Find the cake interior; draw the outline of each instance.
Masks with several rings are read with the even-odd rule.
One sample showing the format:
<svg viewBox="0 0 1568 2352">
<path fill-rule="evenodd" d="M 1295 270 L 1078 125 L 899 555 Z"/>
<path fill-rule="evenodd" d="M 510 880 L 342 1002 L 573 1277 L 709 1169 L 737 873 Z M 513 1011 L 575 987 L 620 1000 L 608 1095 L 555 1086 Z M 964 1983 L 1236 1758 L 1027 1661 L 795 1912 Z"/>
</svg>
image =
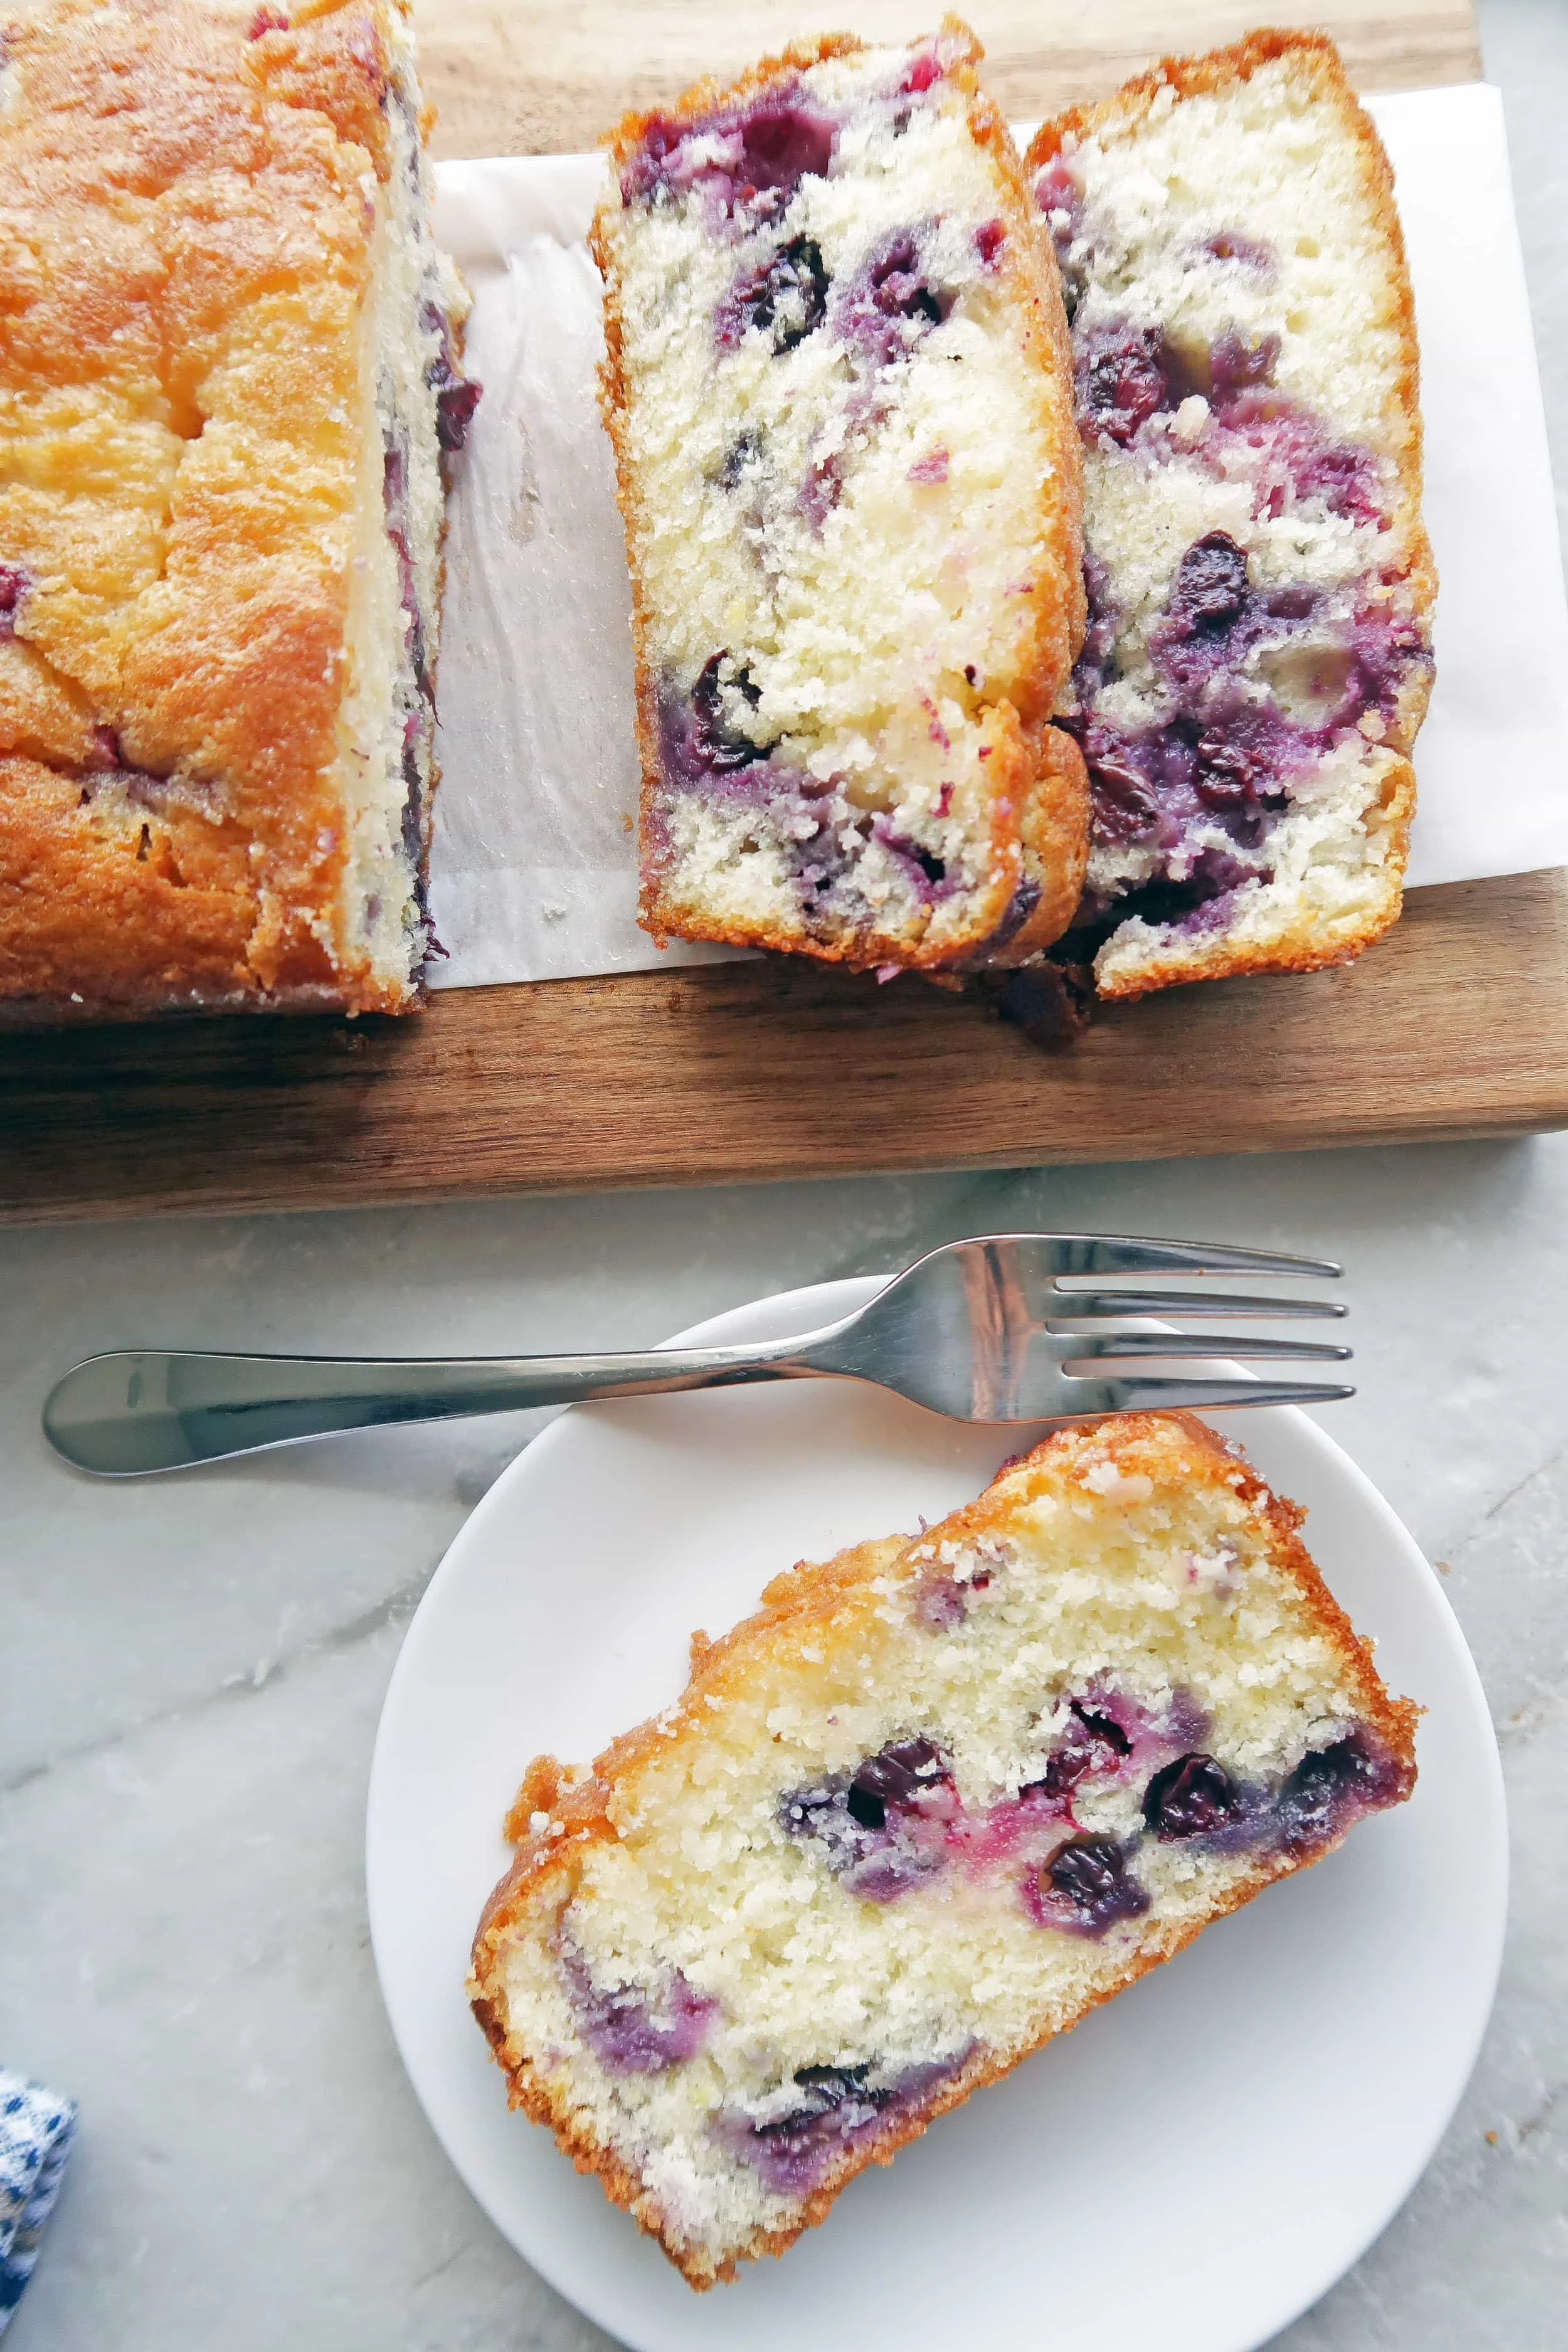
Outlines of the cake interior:
<svg viewBox="0 0 1568 2352">
<path fill-rule="evenodd" d="M 1407 752 L 1426 703 L 1431 668 L 1424 618 L 1407 576 L 1418 532 L 1409 479 L 1419 430 L 1407 413 L 1402 287 L 1344 102 L 1324 89 L 1320 62 L 1288 51 L 1217 90 L 1180 98 L 1167 88 L 1138 120 L 1066 138 L 1037 172 L 1036 196 L 1053 230 L 1067 288 L 1084 462 L 1089 630 L 1063 715 L 1087 754 L 1094 806 L 1089 872 L 1077 933 L 1110 993 L 1173 939 L 1201 965 L 1205 939 L 1267 947 L 1306 929 L 1329 948 L 1397 909 L 1408 799 Z"/>
<path fill-rule="evenodd" d="M 1179 1427 L 1148 1424 L 1128 1443 L 1094 1434 L 1024 1464 L 969 1517 L 783 1580 L 766 1596 L 790 1625 L 695 1683 L 641 1759 L 607 1784 L 615 1837 L 586 1844 L 563 1888 L 511 1927 L 493 1964 L 508 2028 L 562 2126 L 612 2156 L 638 2186 L 636 2210 L 698 2285 L 808 2218 L 868 2146 L 1000 2071 L 1269 1879 L 1318 1856 L 1363 1815 L 1409 1792 L 1408 1754 L 1388 1738 L 1388 1705 L 1354 1642 L 1326 1628 L 1229 1456 L 1193 1451 Z M 528 1832 L 552 1836 L 549 1790 Z"/>
<path fill-rule="evenodd" d="M 1014 907 L 993 847 L 997 802 L 1031 772 L 1018 721 L 1042 719 L 1037 605 L 1052 568 L 1040 494 L 1056 474 L 1050 390 L 1020 334 L 997 159 L 976 142 L 953 67 L 968 58 L 967 38 L 949 34 L 914 47 L 831 56 L 690 121 L 654 120 L 622 166 L 623 210 L 607 220 L 626 395 L 621 452 L 634 486 L 626 514 L 639 589 L 657 772 L 644 800 L 645 901 L 655 927 L 805 948 L 862 962 L 914 955 L 931 961 L 1031 911 Z"/>
<path fill-rule="evenodd" d="M 391 144 L 391 171 L 376 192 L 370 290 L 363 310 L 357 499 L 345 639 L 346 680 L 335 778 L 348 821 L 340 907 L 343 950 L 353 961 L 367 955 L 377 979 L 412 993 L 431 940 L 425 877 L 435 776 L 435 669 L 438 643 L 446 454 L 462 446 L 479 393 L 454 362 L 454 336 L 468 307 L 466 291 L 430 233 L 433 177 L 419 135 L 420 101 L 411 31 L 401 12 L 388 11 L 389 88 L 384 108 Z"/>
</svg>

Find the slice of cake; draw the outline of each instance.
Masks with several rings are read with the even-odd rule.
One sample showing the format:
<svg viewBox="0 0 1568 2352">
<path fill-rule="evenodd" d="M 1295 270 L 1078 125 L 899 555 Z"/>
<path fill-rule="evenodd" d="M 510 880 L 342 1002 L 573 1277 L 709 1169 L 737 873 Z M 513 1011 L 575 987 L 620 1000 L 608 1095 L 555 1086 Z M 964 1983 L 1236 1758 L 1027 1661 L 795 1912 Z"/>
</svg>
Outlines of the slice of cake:
<svg viewBox="0 0 1568 2352">
<path fill-rule="evenodd" d="M 195 0 L 57 0 L 6 28 L 0 76 L 0 1019 L 18 1022 L 235 1007 L 321 1006 L 397 1012 L 415 1003 L 428 937 L 423 877 L 430 814 L 445 452 L 460 446 L 479 388 L 461 378 L 453 341 L 467 299 L 430 239 L 430 186 L 407 0 L 260 6 L 249 17 Z"/>
<path fill-rule="evenodd" d="M 1387 159 L 1327 39 L 1265 32 L 1198 61 L 1172 61 L 1106 100 L 1045 124 L 1028 152 L 1037 197 L 1054 234 L 1068 293 L 1083 458 L 1089 631 L 1061 713 L 1085 749 L 1093 793 L 1092 850 L 1076 940 L 1093 951 L 1100 992 L 1112 997 L 1226 972 L 1312 969 L 1351 959 L 1397 919 L 1415 788 L 1409 753 L 1429 695 L 1433 568 L 1420 518 L 1421 446 L 1415 321 Z"/>
<path fill-rule="evenodd" d="M 700 83 L 668 110 L 628 117 L 610 137 L 619 194 L 600 211 L 592 242 L 606 288 L 603 408 L 615 446 L 634 593 L 642 796 L 642 920 L 649 931 L 801 951 L 858 966 L 952 967 L 979 957 L 1026 955 L 1059 933 L 1077 904 L 1087 846 L 1087 792 L 1077 746 L 1047 723 L 1082 634 L 1078 454 L 1060 286 L 1008 131 L 976 84 L 974 38 L 952 18 L 938 36 L 908 47 L 869 47 L 839 37 L 765 61 L 732 87 Z"/>
<path fill-rule="evenodd" d="M 916 1538 L 868 1544 L 779 1578 L 758 1612 L 716 1645 L 694 1637 L 692 1677 L 681 1700 L 574 1772 L 543 1758 L 531 1765 L 507 1827 L 518 1858 L 488 1905 L 476 1938 L 469 1995 L 519 2105 L 637 2217 L 695 2287 L 731 2276 L 740 2259 L 782 2251 L 826 2212 L 845 2184 L 1272 1882 L 1325 1854 L 1357 1821 L 1411 1792 L 1415 1707 L 1390 1696 L 1294 1532 L 1301 1517 L 1202 1424 L 1185 1416 L 1133 1415 L 1066 1432 L 1002 1473 L 977 1502 Z"/>
</svg>

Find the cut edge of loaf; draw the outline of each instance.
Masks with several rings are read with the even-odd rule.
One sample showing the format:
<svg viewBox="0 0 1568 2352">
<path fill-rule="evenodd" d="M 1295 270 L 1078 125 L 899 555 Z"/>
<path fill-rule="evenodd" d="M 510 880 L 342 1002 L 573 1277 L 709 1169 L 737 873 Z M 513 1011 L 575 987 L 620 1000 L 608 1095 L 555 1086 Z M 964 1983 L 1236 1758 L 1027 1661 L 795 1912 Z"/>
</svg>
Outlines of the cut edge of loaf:
<svg viewBox="0 0 1568 2352">
<path fill-rule="evenodd" d="M 1430 669 L 1410 678 L 1397 703 L 1395 728 L 1384 742 L 1389 758 L 1367 763 L 1364 808 L 1351 817 L 1367 835 L 1363 888 L 1330 929 L 1300 890 L 1264 883 L 1243 889 L 1230 926 L 1186 939 L 1133 917 L 1100 947 L 1094 967 L 1098 994 L 1125 1000 L 1177 983 L 1272 971 L 1303 973 L 1350 963 L 1399 920 L 1416 787 L 1409 755 L 1430 698 Z M 1169 56 L 1107 98 L 1073 107 L 1040 125 L 1024 160 L 1030 173 L 1054 159 L 1068 138 L 1104 136 L 1131 140 L 1164 89 L 1181 99 L 1225 93 L 1244 83 L 1262 66 L 1286 61 L 1310 82 L 1317 98 L 1336 110 L 1360 160 L 1370 210 L 1388 251 L 1401 357 L 1394 394 L 1402 429 L 1393 455 L 1399 486 L 1389 514 L 1404 554 L 1402 572 L 1415 614 L 1428 623 L 1438 587 L 1431 544 L 1421 516 L 1423 425 L 1418 399 L 1419 352 L 1412 290 L 1391 165 L 1374 123 L 1351 87 L 1337 44 L 1322 32 L 1265 27 L 1199 56 Z"/>
<path fill-rule="evenodd" d="M 641 772 L 639 922 L 660 948 L 674 937 L 797 954 L 862 969 L 952 970 L 1019 961 L 1044 950 L 1068 928 L 1079 900 L 1088 860 L 1089 781 L 1078 745 L 1049 722 L 1086 628 L 1078 444 L 1071 414 L 1071 345 L 1058 274 L 1042 228 L 1026 173 L 1005 119 L 978 81 L 983 46 L 963 18 L 948 11 L 938 32 L 967 47 L 952 75 L 966 101 L 972 134 L 1001 172 L 1008 234 L 1001 275 L 1034 305 L 1049 374 L 1062 394 L 1063 432 L 1052 437 L 1054 461 L 1070 476 L 1070 495 L 1046 509 L 1054 581 L 1042 580 L 1030 594 L 1039 651 L 1033 695 L 991 705 L 988 729 L 991 887 L 977 898 L 970 935 L 929 951 L 897 934 L 870 935 L 862 948 L 683 911 L 666 890 L 657 859 L 647 850 L 662 781 L 658 679 L 648 651 L 648 613 L 639 566 L 629 561 L 636 684 L 635 719 Z M 731 78 L 702 76 L 666 105 L 629 110 L 600 142 L 617 173 L 654 123 L 692 126 L 719 109 L 742 103 L 788 78 L 836 58 L 861 56 L 878 45 L 841 32 L 790 44 Z M 644 514 L 626 433 L 627 403 L 623 321 L 607 225 L 620 208 L 614 196 L 598 208 L 587 241 L 604 288 L 605 352 L 597 376 L 599 408 L 615 458 L 616 493 L 630 550 Z M 1009 919 L 1021 888 L 1037 895 L 1023 925 Z"/>
</svg>

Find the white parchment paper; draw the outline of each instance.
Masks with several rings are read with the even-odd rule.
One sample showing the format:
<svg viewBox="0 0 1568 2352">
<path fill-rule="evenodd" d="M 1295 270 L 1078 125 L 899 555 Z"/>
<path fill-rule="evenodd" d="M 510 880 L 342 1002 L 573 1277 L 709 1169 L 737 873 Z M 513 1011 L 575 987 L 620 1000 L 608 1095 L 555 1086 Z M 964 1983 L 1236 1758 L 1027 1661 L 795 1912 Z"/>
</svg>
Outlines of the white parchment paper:
<svg viewBox="0 0 1568 2352">
<path fill-rule="evenodd" d="M 636 926 L 636 761 L 628 589 L 608 444 L 597 419 L 593 379 L 601 347 L 598 281 L 584 241 L 605 170 L 601 158 L 574 155 L 440 164 L 436 229 L 474 289 L 466 361 L 486 387 L 451 504 L 439 682 L 441 782 L 432 856 L 432 911 L 449 961 L 430 967 L 437 987 L 606 973 L 734 952 L 675 945 L 662 955 Z M 1419 798 L 1408 881 L 1417 886 L 1568 865 L 1568 619 L 1540 386 L 1512 203 L 1500 93 L 1474 84 L 1370 101 L 1394 168 L 1422 343 L 1426 517 L 1440 575 L 1435 698 L 1416 750 Z"/>
</svg>

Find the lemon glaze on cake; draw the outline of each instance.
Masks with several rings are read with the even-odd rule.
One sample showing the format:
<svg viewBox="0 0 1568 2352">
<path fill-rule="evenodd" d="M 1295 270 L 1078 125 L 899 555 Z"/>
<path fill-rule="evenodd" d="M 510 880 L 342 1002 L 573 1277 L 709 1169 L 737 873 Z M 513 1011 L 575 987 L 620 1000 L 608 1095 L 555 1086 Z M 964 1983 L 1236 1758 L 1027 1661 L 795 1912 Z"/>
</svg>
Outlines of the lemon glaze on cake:
<svg viewBox="0 0 1568 2352">
<path fill-rule="evenodd" d="M 1111 98 L 1042 125 L 1026 159 L 1068 285 L 1082 438 L 1089 632 L 1061 713 L 1089 758 L 1094 810 L 1088 886 L 1072 941 L 1094 956 L 1100 993 L 1123 996 L 1179 981 L 1257 970 L 1307 970 L 1352 958 L 1398 918 L 1415 787 L 1409 755 L 1429 694 L 1433 564 L 1420 518 L 1421 443 L 1414 316 L 1390 172 L 1373 127 L 1351 93 L 1332 44 L 1316 36 L 1261 33 L 1208 58 L 1166 62 Z"/>
<path fill-rule="evenodd" d="M 1390 1698 L 1294 1532 L 1300 1518 L 1203 1426 L 1182 1416 L 1133 1415 L 1061 1433 L 1003 1473 L 977 1502 L 917 1538 L 868 1544 L 777 1580 L 759 1612 L 717 1645 L 694 1638 L 692 1680 L 679 1701 L 578 1771 L 542 1758 L 529 1771 L 508 1827 L 520 1851 L 479 1924 L 469 1992 L 518 2105 L 605 2184 L 698 2288 L 732 2275 L 738 2260 L 781 2250 L 824 2215 L 846 2182 L 1280 1875 L 1319 1858 L 1361 1818 L 1410 1793 L 1415 1709 Z"/>
<path fill-rule="evenodd" d="M 611 137 L 620 194 L 599 213 L 593 241 L 606 289 L 605 416 L 615 445 L 634 592 L 642 763 L 642 919 L 650 931 L 786 948 L 858 964 L 953 965 L 988 954 L 1023 954 L 1056 936 L 1075 905 L 1086 846 L 1085 789 L 1078 751 L 1047 724 L 1081 630 L 1077 462 L 1059 287 L 1005 126 L 977 89 L 973 37 L 952 18 L 937 37 L 908 47 L 870 49 L 838 37 L 767 61 L 732 88 L 702 83 L 668 110 L 628 118 Z"/>
<path fill-rule="evenodd" d="M 443 503 L 440 445 L 457 446 L 478 388 L 461 383 L 451 340 L 467 299 L 434 247 L 409 10 L 400 0 L 223 13 L 187 0 L 60 0 L 9 29 L 0 85 L 0 197 L 16 231 L 0 267 L 0 1016 L 16 1022 L 267 1004 L 400 1010 L 415 1003 L 427 938 L 422 877 L 434 774 L 432 728 Z"/>
</svg>

